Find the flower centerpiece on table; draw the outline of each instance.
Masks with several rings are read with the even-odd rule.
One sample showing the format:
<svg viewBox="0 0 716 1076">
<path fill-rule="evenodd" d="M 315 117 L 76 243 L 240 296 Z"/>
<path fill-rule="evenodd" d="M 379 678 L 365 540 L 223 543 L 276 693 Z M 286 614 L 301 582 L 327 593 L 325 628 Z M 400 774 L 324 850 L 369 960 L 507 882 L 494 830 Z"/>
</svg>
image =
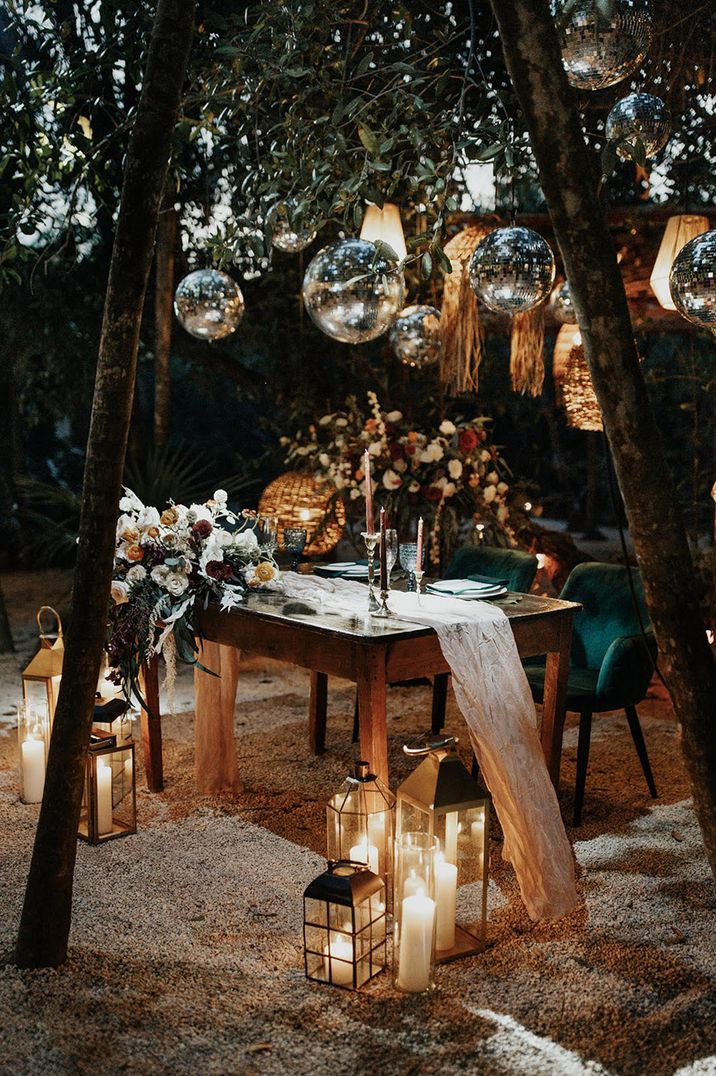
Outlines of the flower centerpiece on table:
<svg viewBox="0 0 716 1076">
<path fill-rule="evenodd" d="M 156 654 L 164 653 L 171 687 L 176 658 L 195 665 L 198 651 L 194 618 L 196 608 L 214 598 L 225 611 L 240 603 L 247 589 L 275 582 L 279 574 L 271 553 L 260 544 L 255 533 L 256 512 L 246 511 L 235 513 L 228 508 L 226 491 L 218 490 L 203 504 L 171 504 L 162 511 L 146 505 L 126 487 L 119 508 L 109 622 L 108 655 L 112 680 L 122 685 L 127 695 L 136 690 L 141 665 Z"/>
<path fill-rule="evenodd" d="M 422 514 L 430 535 L 430 558 L 436 566 L 449 555 L 456 542 L 461 522 L 468 518 L 481 525 L 486 539 L 496 544 L 508 544 L 509 509 L 507 502 L 509 469 L 488 437 L 489 418 L 443 420 L 435 430 L 425 432 L 408 422 L 400 410 L 383 411 L 376 393 L 368 392 L 369 414 L 362 413 L 355 397 L 349 397 L 344 410 L 322 416 L 304 435 L 300 430 L 294 439 L 281 438 L 287 453 L 286 462 L 291 468 L 310 471 L 318 483 L 339 492 L 347 503 L 361 512 L 365 495 L 364 453 L 367 448 L 371 459 L 371 475 L 376 498 L 386 506 L 391 525 L 406 533 L 412 521 Z"/>
</svg>

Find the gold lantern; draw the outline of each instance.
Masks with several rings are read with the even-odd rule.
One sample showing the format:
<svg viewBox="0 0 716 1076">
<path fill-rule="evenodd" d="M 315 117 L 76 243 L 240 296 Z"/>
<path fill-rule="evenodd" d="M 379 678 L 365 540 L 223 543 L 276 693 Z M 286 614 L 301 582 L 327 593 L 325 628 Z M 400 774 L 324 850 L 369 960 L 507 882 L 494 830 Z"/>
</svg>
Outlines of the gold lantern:
<svg viewBox="0 0 716 1076">
<path fill-rule="evenodd" d="M 396 847 L 409 834 L 424 834 L 439 839 L 435 868 L 436 936 L 436 961 L 440 963 L 483 951 L 486 945 L 487 892 L 489 867 L 489 802 L 461 762 L 456 751 L 456 740 L 451 737 L 422 737 L 403 746 L 406 754 L 424 758 L 419 767 L 398 787 L 396 811 Z M 398 896 L 396 880 L 396 904 Z"/>
<path fill-rule="evenodd" d="M 354 990 L 361 987 L 386 967 L 386 904 L 385 885 L 382 879 L 362 865 L 344 861 L 329 862 L 326 871 L 308 885 L 304 894 L 304 948 L 306 977 L 311 980 Z"/>
<path fill-rule="evenodd" d="M 22 676 L 24 704 L 29 710 L 39 712 L 43 707 L 46 711 L 51 725 L 53 721 L 62 672 L 64 649 L 62 626 L 60 615 L 52 607 L 42 606 L 36 615 L 39 632 L 40 648 L 23 671 Z M 43 627 L 42 619 L 45 612 L 52 614 L 56 620 L 56 631 L 46 632 Z"/>
<path fill-rule="evenodd" d="M 329 860 L 348 860 L 365 864 L 375 873 L 385 877 L 392 872 L 393 838 L 395 797 L 379 778 L 369 772 L 368 762 L 358 761 L 355 765 L 354 776 L 347 777 L 339 792 L 332 796 L 327 807 L 327 850 Z"/>
<path fill-rule="evenodd" d="M 674 215 L 668 219 L 650 279 L 650 285 L 661 306 L 668 310 L 677 310 L 671 296 L 669 282 L 671 268 L 677 255 L 687 242 L 709 230 L 709 221 L 705 216 L 686 214 Z"/>
<path fill-rule="evenodd" d="M 78 833 L 80 838 L 92 844 L 99 844 L 111 839 L 136 833 L 135 745 L 131 737 L 131 725 L 127 716 L 128 704 L 119 700 L 112 700 L 95 706 L 91 738 L 86 763 L 85 786 Z"/>
<path fill-rule="evenodd" d="M 399 261 L 404 261 L 407 256 L 407 249 L 401 220 L 399 207 L 391 203 L 384 203 L 383 208 L 371 203 L 366 208 L 360 235 L 361 239 L 371 242 L 381 241 L 390 247 L 397 256 Z"/>
<path fill-rule="evenodd" d="M 561 388 L 562 402 L 566 412 L 568 426 L 587 431 L 603 431 L 601 411 L 592 382 L 591 375 L 581 344 L 572 347 L 567 358 Z"/>
<path fill-rule="evenodd" d="M 279 543 L 283 546 L 283 530 L 288 527 L 304 528 L 307 532 L 307 543 L 304 551 L 307 556 L 323 555 L 329 553 L 341 539 L 346 520 L 345 506 L 339 495 L 334 491 L 319 487 L 312 475 L 299 472 L 288 472 L 275 480 L 263 491 L 259 503 L 259 513 L 263 516 L 277 515 L 279 522 Z"/>
</svg>

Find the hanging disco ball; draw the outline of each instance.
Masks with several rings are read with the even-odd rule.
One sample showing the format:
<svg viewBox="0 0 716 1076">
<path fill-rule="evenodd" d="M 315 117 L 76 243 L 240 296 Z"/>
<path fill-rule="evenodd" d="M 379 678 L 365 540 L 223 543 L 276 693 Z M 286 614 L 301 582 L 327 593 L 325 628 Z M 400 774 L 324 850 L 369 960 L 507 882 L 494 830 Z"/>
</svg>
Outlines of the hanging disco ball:
<svg viewBox="0 0 716 1076">
<path fill-rule="evenodd" d="M 677 309 L 684 318 L 700 327 L 716 332 L 716 230 L 711 230 L 700 235 L 689 241 L 678 253 L 673 263 L 670 274 L 670 289 L 671 297 Z"/>
<path fill-rule="evenodd" d="M 369 341 L 381 335 L 392 325 L 404 302 L 404 283 L 402 275 L 396 271 L 396 262 L 383 255 L 378 255 L 374 243 L 365 240 L 349 239 L 330 244 L 317 253 L 308 266 L 303 283 L 303 298 L 306 309 L 317 327 L 329 336 L 342 342 L 357 344 Z"/>
<path fill-rule="evenodd" d="M 440 311 L 428 305 L 413 305 L 402 309 L 389 332 L 389 339 L 393 350 L 402 363 L 416 369 L 420 369 L 437 361 L 440 357 L 442 349 L 442 340 L 440 330 Z"/>
<path fill-rule="evenodd" d="M 660 151 L 668 140 L 671 130 L 671 114 L 661 98 L 645 93 L 634 93 L 618 101 L 609 112 L 606 123 L 606 136 L 609 142 L 616 143 L 617 153 L 624 159 L 629 159 L 630 155 L 624 142 L 633 150 L 636 146 L 637 137 L 643 143 L 647 157 L 652 157 Z"/>
<path fill-rule="evenodd" d="M 310 228 L 305 228 L 295 231 L 289 221 L 289 217 L 295 207 L 295 201 L 287 200 L 280 206 L 273 219 L 272 245 L 286 253 L 299 253 L 311 244 L 316 237 L 317 231 Z"/>
<path fill-rule="evenodd" d="M 555 264 L 551 249 L 541 235 L 521 225 L 496 229 L 480 241 L 471 257 L 469 266 L 470 282 L 475 294 L 490 310 L 512 314 L 529 311 L 547 298 L 554 282 Z"/>
<path fill-rule="evenodd" d="M 568 281 L 566 279 L 553 290 L 550 299 L 550 308 L 556 320 L 562 325 L 569 324 L 577 324 L 577 317 L 572 300 Z"/>
<path fill-rule="evenodd" d="M 643 0 L 616 0 L 613 13 L 608 20 L 598 16 L 595 0 L 580 0 L 559 27 L 562 55 L 569 82 L 578 89 L 597 90 L 613 85 L 635 72 L 645 58 L 651 39 L 651 24 Z M 564 8 L 567 0 L 560 0 L 557 6 L 557 16 Z"/>
<path fill-rule="evenodd" d="M 243 296 L 239 287 L 228 274 L 212 269 L 199 269 L 186 276 L 177 287 L 174 299 L 175 314 L 183 328 L 193 336 L 205 340 L 216 340 L 224 338 L 234 332 L 240 323 L 245 307 Z"/>
</svg>

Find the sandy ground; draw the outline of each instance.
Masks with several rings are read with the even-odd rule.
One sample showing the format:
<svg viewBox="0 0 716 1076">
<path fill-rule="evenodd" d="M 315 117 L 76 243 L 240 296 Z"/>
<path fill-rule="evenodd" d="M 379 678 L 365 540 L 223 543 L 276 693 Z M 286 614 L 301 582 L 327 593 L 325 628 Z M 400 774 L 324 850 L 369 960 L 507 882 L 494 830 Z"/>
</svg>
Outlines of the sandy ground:
<svg viewBox="0 0 716 1076">
<path fill-rule="evenodd" d="M 485 954 L 438 969 L 438 989 L 430 999 L 398 996 L 385 974 L 359 996 L 308 984 L 303 975 L 301 940 L 302 890 L 321 869 L 326 802 L 356 758 L 351 739 L 353 688 L 346 682 L 330 681 L 328 753 L 316 759 L 307 752 L 307 675 L 284 665 L 247 658 L 243 665 L 235 725 L 242 787 L 235 796 L 213 800 L 197 796 L 193 783 L 192 682 L 185 671 L 179 678 L 175 716 L 164 719 L 166 792 L 152 797 L 140 782 L 138 835 L 97 848 L 79 845 L 70 961 L 59 971 L 19 972 L 7 957 L 13 944 L 38 808 L 19 803 L 13 707 L 19 696 L 19 668 L 34 646 L 33 612 L 41 602 L 64 604 L 68 578 L 57 572 L 2 577 L 19 653 L 0 660 L 0 922 L 0 1073 L 325 1073 L 636 1074 L 716 1075 L 716 895 L 690 805 L 670 706 L 656 689 L 639 709 L 660 797 L 651 803 L 622 714 L 595 718 L 583 827 L 571 829 L 584 903 L 572 916 L 554 923 L 531 925 L 519 901 L 511 869 L 501 862 L 499 840 L 493 843 L 489 949 Z M 390 690 L 390 762 L 394 783 L 411 769 L 401 752 L 402 740 L 429 722 L 430 689 L 401 687 Z M 571 721 L 565 739 L 562 803 L 570 818 L 577 730 Z M 447 727 L 459 735 L 462 719 L 450 700 Z"/>
</svg>

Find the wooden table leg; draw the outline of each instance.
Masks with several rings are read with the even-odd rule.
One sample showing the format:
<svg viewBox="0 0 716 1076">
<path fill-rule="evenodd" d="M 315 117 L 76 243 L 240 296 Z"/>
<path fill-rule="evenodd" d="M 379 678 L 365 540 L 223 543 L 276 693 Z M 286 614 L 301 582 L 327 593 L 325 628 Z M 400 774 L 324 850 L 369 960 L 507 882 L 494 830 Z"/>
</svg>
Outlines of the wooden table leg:
<svg viewBox="0 0 716 1076">
<path fill-rule="evenodd" d="M 237 763 L 234 730 L 234 720 L 240 656 L 237 648 L 204 640 L 201 645 L 200 658 L 201 665 L 218 675 L 212 675 L 196 667 L 194 672 L 195 692 L 195 771 L 197 790 L 204 795 L 217 795 L 236 792 L 238 785 Z"/>
<path fill-rule="evenodd" d="M 431 731 L 433 735 L 438 735 L 442 730 L 445 724 L 447 695 L 449 679 L 449 673 L 436 673 L 433 678 L 432 712 L 431 723 Z"/>
<path fill-rule="evenodd" d="M 368 762 L 372 773 L 388 784 L 387 729 L 386 670 L 386 652 L 381 646 L 368 645 L 360 648 L 357 657 L 357 680 L 361 757 Z"/>
<path fill-rule="evenodd" d="M 164 790 L 163 771 L 162 738 L 158 670 L 158 660 L 155 655 L 148 663 L 143 665 L 141 670 L 140 685 L 143 698 L 149 710 L 141 708 L 141 731 L 144 766 L 148 789 L 153 794 Z"/>
<path fill-rule="evenodd" d="M 549 773 L 555 788 L 559 789 L 559 784 L 563 731 L 566 713 L 565 707 L 572 632 L 572 612 L 561 615 L 559 649 L 547 654 L 544 687 L 541 741 Z"/>
<path fill-rule="evenodd" d="M 325 746 L 327 715 L 327 690 L 328 678 L 326 674 L 311 670 L 310 679 L 309 727 L 309 744 L 311 752 L 315 755 L 322 754 L 325 750 Z"/>
</svg>

